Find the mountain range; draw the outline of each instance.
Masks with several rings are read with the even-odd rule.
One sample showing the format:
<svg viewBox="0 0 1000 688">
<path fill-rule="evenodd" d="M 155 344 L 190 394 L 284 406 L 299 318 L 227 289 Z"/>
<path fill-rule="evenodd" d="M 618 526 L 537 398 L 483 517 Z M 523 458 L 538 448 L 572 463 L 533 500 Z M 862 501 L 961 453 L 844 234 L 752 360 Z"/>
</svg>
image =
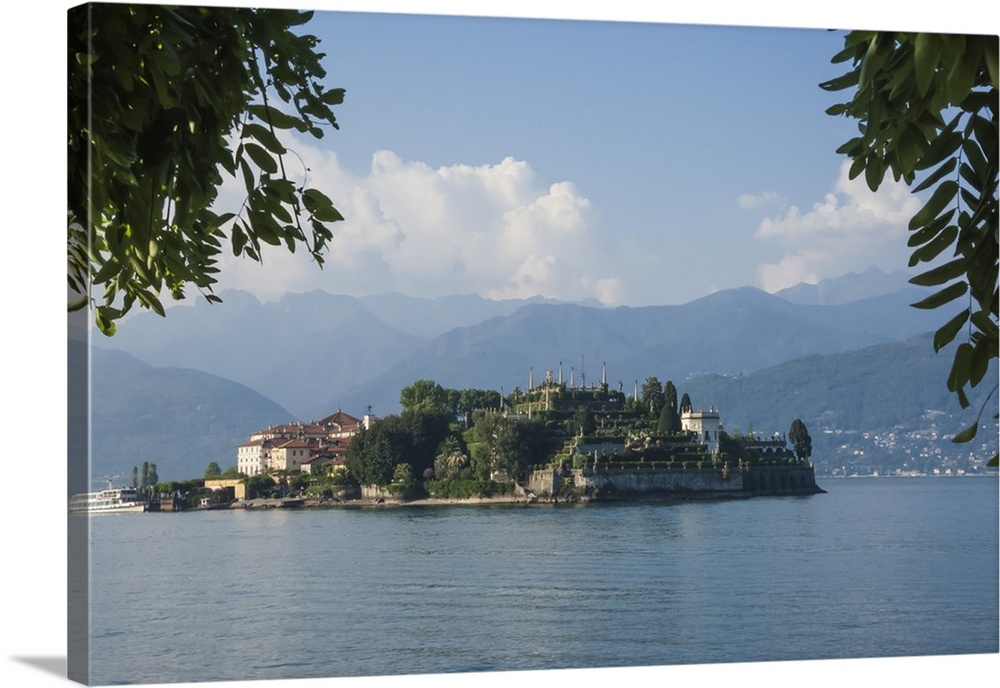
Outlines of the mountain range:
<svg viewBox="0 0 1000 688">
<path fill-rule="evenodd" d="M 938 327 L 940 315 L 907 307 L 922 296 L 922 290 L 907 287 L 895 292 L 835 305 L 801 305 L 750 287 L 719 292 L 683 305 L 615 308 L 533 300 L 494 301 L 475 296 L 420 299 L 392 294 L 360 298 L 324 293 L 288 294 L 276 302 L 263 303 L 245 292 L 224 292 L 222 305 L 198 301 L 193 307 L 172 307 L 165 318 L 146 312 L 125 322 L 113 338 L 95 341 L 95 348 L 114 347 L 154 366 L 193 368 L 246 385 L 302 418 L 319 417 L 339 408 L 361 413 L 370 405 L 378 416 L 397 411 L 400 388 L 425 377 L 447 386 L 495 389 L 527 386 L 530 368 L 540 377 L 563 364 L 564 375 L 598 382 L 605 363 L 609 384 L 630 389 L 650 375 L 680 380 L 699 373 L 739 374 L 810 354 L 831 353 L 909 337 Z"/>
<path fill-rule="evenodd" d="M 576 383 L 598 384 L 606 370 L 608 385 L 630 393 L 650 375 L 692 391 L 706 404 L 723 405 L 734 423 L 764 427 L 751 409 L 767 414 L 781 428 L 797 403 L 803 408 L 793 416 L 829 418 L 813 406 L 832 394 L 838 371 L 863 370 L 874 345 L 898 343 L 939 327 L 942 315 L 908 307 L 926 294 L 895 277 L 871 271 L 772 295 L 751 287 L 722 291 L 682 305 L 610 308 L 537 299 L 494 301 L 472 295 L 425 299 L 392 294 L 358 298 L 315 291 L 265 303 L 244 292 L 224 292 L 221 306 L 204 303 L 169 309 L 166 319 L 149 313 L 127 319 L 113 338 L 95 339 L 93 361 L 94 465 L 115 455 L 115 465 L 132 456 L 130 468 L 151 445 L 165 445 L 156 451 L 190 454 L 198 458 L 182 469 L 199 474 L 210 459 L 225 467 L 235 462 L 235 448 L 251 432 L 272 423 L 315 419 L 340 409 L 359 417 L 369 409 L 382 416 L 399 411 L 399 389 L 419 379 L 431 379 L 447 387 L 514 390 L 542 380 L 548 370 Z M 946 372 L 923 370 L 923 349 L 911 343 L 875 358 L 886 377 L 873 386 L 886 389 L 884 403 L 890 403 L 908 375 L 933 376 L 932 384 L 942 388 Z M 802 373 L 766 370 L 805 359 L 807 368 L 823 370 L 828 389 L 814 379 L 795 394 L 779 392 Z M 764 403 L 763 379 L 770 380 L 782 403 Z M 848 408 L 838 410 L 844 424 L 857 422 Z M 146 432 L 159 423 L 174 430 Z M 835 356 L 858 351 L 856 359 Z"/>
</svg>

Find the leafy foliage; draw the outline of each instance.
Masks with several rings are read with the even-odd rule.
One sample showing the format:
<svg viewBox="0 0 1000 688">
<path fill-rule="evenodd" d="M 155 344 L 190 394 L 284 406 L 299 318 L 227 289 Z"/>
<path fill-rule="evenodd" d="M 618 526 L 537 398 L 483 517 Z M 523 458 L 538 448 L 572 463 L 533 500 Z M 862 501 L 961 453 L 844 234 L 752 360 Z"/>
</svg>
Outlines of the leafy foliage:
<svg viewBox="0 0 1000 688">
<path fill-rule="evenodd" d="M 183 299 L 185 286 L 194 285 L 210 301 L 221 300 L 212 291 L 223 242 L 228 240 L 234 254 L 261 261 L 261 245 L 285 245 L 290 252 L 303 244 L 318 264 L 332 234 L 330 224 L 344 219 L 324 193 L 307 185 L 305 171 L 295 176 L 286 167 L 290 154 L 277 133 L 293 131 L 320 139 L 326 127 L 338 127 L 332 107 L 343 103 L 344 90 L 326 88 L 317 37 L 292 32 L 311 18 L 311 12 L 253 9 L 96 3 L 72 9 L 69 14 L 69 119 L 68 282 L 78 297 L 69 304 L 71 311 L 93 305 L 96 324 L 107 336 L 115 333 L 115 323 L 137 303 L 162 315 L 161 291 Z M 224 170 L 244 186 L 246 195 L 240 207 L 221 214 L 214 209 Z"/>
<path fill-rule="evenodd" d="M 826 112 L 858 119 L 860 134 L 837 149 L 852 159 L 851 178 L 864 174 L 868 187 L 877 191 L 887 172 L 912 187 L 914 192 L 930 192 L 928 200 L 909 222 L 910 268 L 923 263 L 940 263 L 911 279 L 914 284 L 939 290 L 912 306 L 926 310 L 958 303 L 962 307 L 936 331 L 933 344 L 936 352 L 953 341 L 964 328 L 968 338 L 957 346 L 947 384 L 965 409 L 970 404 L 965 387 L 975 388 L 985 377 L 990 362 L 998 355 L 998 37 L 988 36 L 856 31 L 846 34 L 844 49 L 833 58 L 834 63 L 851 61 L 852 71 L 819 85 L 827 91 L 854 89 L 852 100 L 832 106 Z M 979 421 L 955 437 L 955 441 L 969 441 L 975 436 Z M 952 252 L 945 262 L 939 262 L 948 250 Z"/>
<path fill-rule="evenodd" d="M 641 389 L 641 398 L 643 405 L 648 411 L 649 418 L 658 419 L 665 400 L 664 396 L 663 387 L 656 376 L 647 377 Z"/>
<path fill-rule="evenodd" d="M 678 432 L 681 430 L 681 422 L 678 407 L 678 399 L 676 387 L 672 381 L 668 380 L 664 389 L 664 405 L 659 418 L 656 431 L 662 434 Z"/>
<path fill-rule="evenodd" d="M 812 453 L 812 440 L 806 427 L 800 418 L 796 418 L 792 423 L 788 435 L 788 440 L 792 445 L 796 458 L 800 459 L 808 459 Z"/>
<path fill-rule="evenodd" d="M 390 416 L 366 429 L 361 429 L 352 439 L 345 456 L 345 463 L 351 475 L 364 485 L 386 485 L 390 483 L 397 466 L 402 463 L 406 463 L 412 447 L 411 437 L 398 416 Z"/>
<path fill-rule="evenodd" d="M 543 426 L 536 422 L 511 419 L 499 413 L 484 413 L 477 419 L 474 433 L 482 447 L 472 452 L 474 468 L 479 475 L 504 474 L 516 480 L 523 479 L 529 466 L 545 456 L 543 447 L 545 434 Z"/>
<path fill-rule="evenodd" d="M 411 480 L 422 475 L 428 469 L 433 469 L 441 446 L 450 433 L 449 415 L 434 410 L 406 411 L 401 415 L 391 415 L 368 428 L 360 430 L 353 438 L 346 454 L 345 461 L 348 471 L 363 485 L 385 485 L 391 482 L 409 482 L 409 480 L 397 480 L 401 464 L 407 466 Z"/>
<path fill-rule="evenodd" d="M 686 391 L 681 398 L 679 405 L 680 412 L 691 411 L 693 407 L 689 396 Z"/>
<path fill-rule="evenodd" d="M 404 412 L 409 411 L 431 410 L 446 411 L 453 406 L 452 395 L 448 394 L 453 390 L 446 390 L 439 384 L 431 380 L 420 379 L 402 389 L 400 393 L 400 405 Z"/>
</svg>

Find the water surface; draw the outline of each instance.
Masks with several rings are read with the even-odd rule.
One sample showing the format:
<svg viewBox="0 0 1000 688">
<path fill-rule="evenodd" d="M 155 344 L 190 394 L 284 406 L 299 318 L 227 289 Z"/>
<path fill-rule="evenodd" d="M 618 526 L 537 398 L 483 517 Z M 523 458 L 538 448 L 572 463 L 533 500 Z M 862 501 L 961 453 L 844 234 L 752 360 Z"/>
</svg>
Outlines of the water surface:
<svg viewBox="0 0 1000 688">
<path fill-rule="evenodd" d="M 640 503 L 574 506 L 442 506 L 128 514 L 92 516 L 91 682 L 101 684 L 460 672 L 998 652 L 998 486 L 996 478 L 825 479 L 823 495 L 673 504 Z"/>
</svg>

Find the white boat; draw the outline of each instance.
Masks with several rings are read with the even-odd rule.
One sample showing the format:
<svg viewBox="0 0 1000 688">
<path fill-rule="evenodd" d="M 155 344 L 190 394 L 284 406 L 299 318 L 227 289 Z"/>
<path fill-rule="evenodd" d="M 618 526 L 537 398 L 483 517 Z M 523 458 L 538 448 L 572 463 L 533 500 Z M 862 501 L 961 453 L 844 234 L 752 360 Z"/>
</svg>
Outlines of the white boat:
<svg viewBox="0 0 1000 688">
<path fill-rule="evenodd" d="M 134 488 L 124 487 L 120 488 L 111 488 L 97 492 L 76 494 L 70 500 L 70 512 L 79 513 L 114 513 L 143 512 L 147 511 L 147 503 L 139 499 L 137 492 Z"/>
</svg>

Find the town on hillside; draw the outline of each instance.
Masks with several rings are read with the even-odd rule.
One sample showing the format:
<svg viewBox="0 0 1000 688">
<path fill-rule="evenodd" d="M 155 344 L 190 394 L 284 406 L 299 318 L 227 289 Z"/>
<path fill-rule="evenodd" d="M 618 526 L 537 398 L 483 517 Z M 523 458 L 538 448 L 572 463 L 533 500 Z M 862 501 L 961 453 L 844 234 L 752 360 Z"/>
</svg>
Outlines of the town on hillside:
<svg viewBox="0 0 1000 688">
<path fill-rule="evenodd" d="M 561 365 L 536 379 L 530 368 L 525 390 L 516 385 L 511 392 L 479 389 L 448 389 L 431 380 L 418 380 L 400 391 L 400 413 L 378 418 L 369 410 L 358 418 L 341 410 L 314 421 L 277 424 L 253 432 L 237 448 L 236 465 L 223 472 L 213 461 L 207 468 L 204 480 L 158 486 L 162 508 L 285 506 L 444 499 L 486 499 L 529 502 L 660 497 L 745 496 L 819 492 L 810 461 L 811 439 L 801 419 L 792 420 L 788 432 L 769 435 L 726 433 L 718 407 L 697 406 L 670 381 L 662 383 L 652 375 L 626 395 L 621 382 L 612 390 L 603 367 L 600 382 L 590 384 L 571 369 L 566 380 Z"/>
</svg>

